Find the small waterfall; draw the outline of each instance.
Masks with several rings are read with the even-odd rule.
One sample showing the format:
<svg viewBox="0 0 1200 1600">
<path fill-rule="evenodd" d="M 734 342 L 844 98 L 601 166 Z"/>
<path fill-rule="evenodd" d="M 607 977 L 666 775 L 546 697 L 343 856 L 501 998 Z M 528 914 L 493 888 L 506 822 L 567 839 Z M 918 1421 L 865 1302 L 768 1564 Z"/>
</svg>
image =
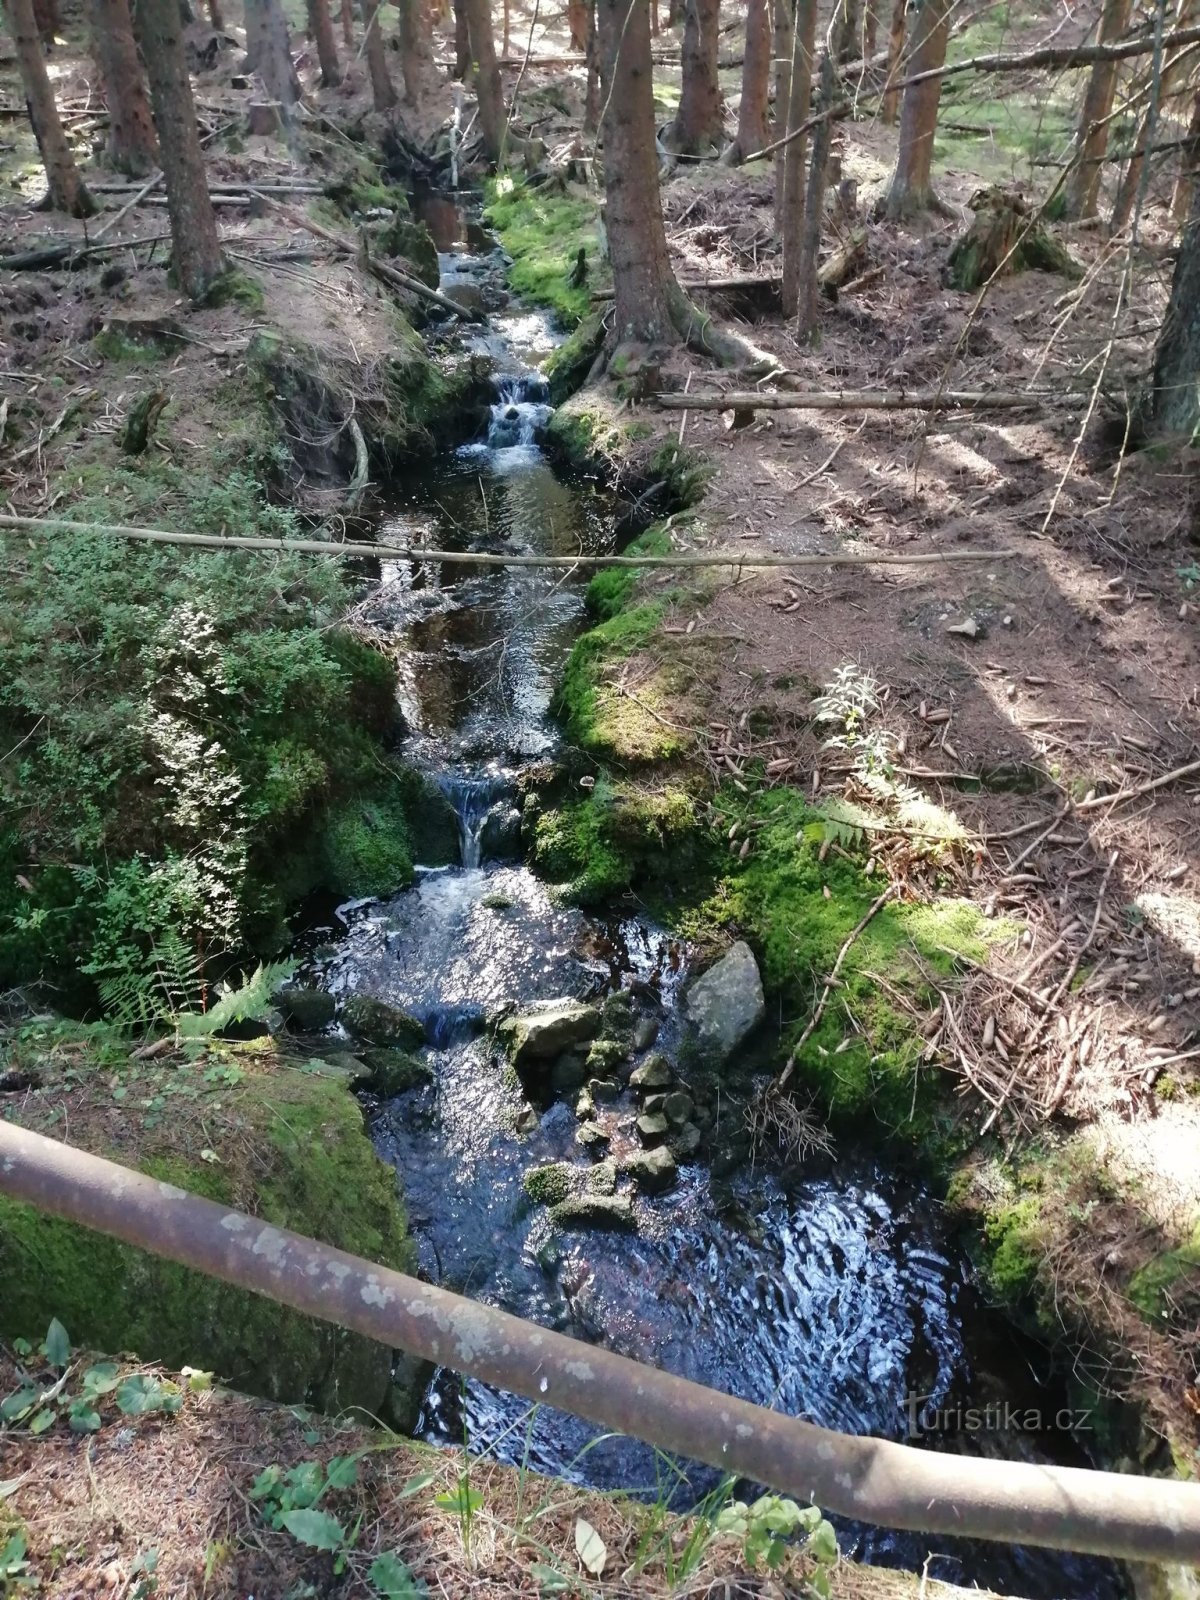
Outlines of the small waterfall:
<svg viewBox="0 0 1200 1600">
<path fill-rule="evenodd" d="M 483 835 L 488 816 L 497 800 L 511 793 L 511 781 L 498 773 L 468 776 L 443 772 L 438 781 L 458 816 L 461 864 L 465 868 L 478 868 L 483 860 Z"/>
<path fill-rule="evenodd" d="M 539 431 L 545 427 L 551 409 L 548 403 L 548 387 L 541 375 L 531 372 L 516 374 L 499 374 L 494 379 L 497 397 L 492 406 L 487 441 L 489 448 L 499 449 L 533 445 Z"/>
</svg>

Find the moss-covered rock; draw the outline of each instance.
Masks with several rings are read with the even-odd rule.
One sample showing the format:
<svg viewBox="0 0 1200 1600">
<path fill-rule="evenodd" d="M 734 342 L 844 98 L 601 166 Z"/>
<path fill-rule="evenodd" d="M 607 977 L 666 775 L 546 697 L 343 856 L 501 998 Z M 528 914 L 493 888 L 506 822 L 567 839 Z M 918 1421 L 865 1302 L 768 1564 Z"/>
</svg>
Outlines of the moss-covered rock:
<svg viewBox="0 0 1200 1600">
<path fill-rule="evenodd" d="M 341 1018 L 344 1025 L 355 1037 L 375 1046 L 395 1046 L 408 1050 L 418 1049 L 425 1041 L 425 1027 L 417 1018 L 372 996 L 357 994 L 349 997 L 343 1004 Z"/>
<path fill-rule="evenodd" d="M 414 1088 L 422 1087 L 434 1081 L 435 1074 L 428 1062 L 406 1050 L 394 1048 L 371 1048 L 359 1052 L 359 1058 L 365 1070 L 362 1076 L 354 1078 L 356 1086 L 364 1088 L 383 1099 L 391 1099 Z"/>
<path fill-rule="evenodd" d="M 522 1183 L 524 1190 L 534 1202 L 543 1205 L 553 1205 L 564 1201 L 571 1193 L 575 1185 L 575 1173 L 570 1164 L 563 1162 L 554 1162 L 531 1168 L 523 1174 Z"/>
<path fill-rule="evenodd" d="M 533 827 L 533 859 L 539 871 L 553 882 L 563 885 L 563 897 L 581 905 L 603 904 L 647 876 L 659 887 L 693 871 L 705 844 L 697 825 L 695 804 L 688 792 L 679 786 L 645 787 L 600 777 L 588 795 L 537 815 Z"/>
<path fill-rule="evenodd" d="M 78 1343 L 97 1349 L 133 1350 L 146 1359 L 210 1369 L 232 1385 L 279 1400 L 304 1401 L 332 1410 L 358 1406 L 377 1413 L 391 1382 L 391 1352 L 377 1344 L 0 1196 L 0 1334 L 37 1336 L 56 1315 Z M 339 1079 L 278 1065 L 250 1072 L 218 1096 L 203 1074 L 214 1069 L 203 1062 L 171 1069 L 174 1093 L 212 1094 L 216 1103 L 206 1119 L 177 1118 L 150 1131 L 144 1119 L 86 1119 L 81 1107 L 64 1127 L 88 1149 L 138 1168 L 166 1182 L 398 1270 L 411 1271 L 415 1260 L 394 1173 L 377 1158 L 364 1129 L 360 1109 Z M 36 1125 L 50 1109 L 45 1095 L 26 1098 L 20 1120 Z M 245 1069 L 229 1066 L 218 1069 L 231 1080 Z M 61 1106 L 64 1089 L 59 1084 L 53 1102 Z"/>
<path fill-rule="evenodd" d="M 564 1230 L 593 1227 L 633 1230 L 637 1225 L 630 1196 L 618 1194 L 604 1195 L 585 1191 L 568 1197 L 550 1208 L 550 1219 L 558 1227 Z"/>
</svg>

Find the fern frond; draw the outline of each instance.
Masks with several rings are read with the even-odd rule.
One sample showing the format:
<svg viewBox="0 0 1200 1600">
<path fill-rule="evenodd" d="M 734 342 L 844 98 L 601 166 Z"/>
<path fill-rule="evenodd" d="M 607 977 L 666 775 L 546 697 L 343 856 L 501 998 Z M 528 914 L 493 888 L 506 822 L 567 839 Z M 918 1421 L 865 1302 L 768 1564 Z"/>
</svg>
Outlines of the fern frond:
<svg viewBox="0 0 1200 1600">
<path fill-rule="evenodd" d="M 266 965 L 260 964 L 248 979 L 244 976 L 239 986 L 226 992 L 207 1012 L 199 1013 L 194 1011 L 176 1015 L 175 1021 L 182 1038 L 209 1037 L 234 1024 L 248 1020 L 261 1021 L 271 1008 L 271 997 L 277 988 L 294 970 L 294 962 L 279 962 Z"/>
</svg>

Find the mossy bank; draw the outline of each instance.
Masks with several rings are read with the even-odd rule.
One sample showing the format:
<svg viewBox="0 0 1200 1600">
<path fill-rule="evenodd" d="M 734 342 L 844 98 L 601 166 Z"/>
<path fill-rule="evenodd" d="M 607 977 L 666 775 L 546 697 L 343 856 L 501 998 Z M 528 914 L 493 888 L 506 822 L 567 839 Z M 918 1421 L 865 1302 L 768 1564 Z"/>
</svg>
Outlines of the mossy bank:
<svg viewBox="0 0 1200 1600">
<path fill-rule="evenodd" d="M 202 1196 L 398 1270 L 411 1271 L 416 1259 L 394 1173 L 374 1153 L 344 1068 L 316 1060 L 293 1060 L 266 1041 L 242 1046 L 210 1044 L 141 1061 L 106 1030 L 35 1024 L 0 1041 L 4 1068 L 30 1071 L 34 1083 L 9 1118 Z M 353 1407 L 411 1423 L 424 1375 L 414 1367 L 401 1373 L 393 1387 L 392 1352 L 358 1335 L 320 1323 L 264 1299 L 0 1196 L 0 1336 L 36 1338 L 56 1315 L 87 1347 L 136 1351 L 142 1358 L 205 1368 L 242 1390 L 338 1411 Z"/>
</svg>

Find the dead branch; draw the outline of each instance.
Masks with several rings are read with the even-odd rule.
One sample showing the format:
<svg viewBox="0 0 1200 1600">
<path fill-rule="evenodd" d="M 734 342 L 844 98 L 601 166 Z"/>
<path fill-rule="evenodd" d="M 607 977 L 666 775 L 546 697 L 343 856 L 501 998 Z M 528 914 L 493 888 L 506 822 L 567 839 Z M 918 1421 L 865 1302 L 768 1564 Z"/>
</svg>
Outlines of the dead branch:
<svg viewBox="0 0 1200 1600">
<path fill-rule="evenodd" d="M 926 70 L 899 80 L 893 87 L 900 89 L 937 77 L 943 78 L 969 72 L 1005 72 L 1048 67 L 1067 68 L 1121 60 L 1152 53 L 1157 47 L 1153 37 L 1144 37 L 1115 44 L 1068 47 L 1045 47 L 1024 53 L 984 55 Z M 1161 46 L 1191 45 L 1200 42 L 1200 25 L 1176 30 L 1162 38 Z"/>
<path fill-rule="evenodd" d="M 1085 405 L 1088 397 L 1081 394 L 1037 392 L 926 390 L 896 391 L 821 391 L 778 393 L 751 391 L 733 391 L 723 394 L 689 394 L 686 398 L 680 394 L 661 393 L 651 397 L 662 409 L 723 410 L 782 410 L 801 409 L 847 411 L 854 410 L 933 410 L 947 408 L 1027 409 L 1046 405 L 1061 406 Z"/>
<path fill-rule="evenodd" d="M 1119 805 L 1140 797 L 1200 771 L 1200 760 L 1188 763 L 1157 778 L 1111 795 L 1094 796 L 1076 803 L 1074 811 L 1086 811 Z"/>
</svg>

